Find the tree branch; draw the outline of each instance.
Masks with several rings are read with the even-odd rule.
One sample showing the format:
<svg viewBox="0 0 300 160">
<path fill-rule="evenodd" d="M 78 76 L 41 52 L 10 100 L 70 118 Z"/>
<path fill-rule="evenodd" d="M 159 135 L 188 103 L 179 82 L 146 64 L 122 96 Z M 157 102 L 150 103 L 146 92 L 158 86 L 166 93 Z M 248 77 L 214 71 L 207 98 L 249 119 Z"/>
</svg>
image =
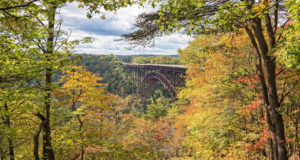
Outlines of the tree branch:
<svg viewBox="0 0 300 160">
<path fill-rule="evenodd" d="M 32 1 L 22 4 L 21 4 L 14 6 L 0 8 L 0 11 L 6 11 L 12 9 L 21 8 L 26 7 L 35 2 L 39 0 L 32 0 Z"/>
<path fill-rule="evenodd" d="M 289 91 L 284 94 L 283 92 L 282 94 L 279 102 L 280 106 L 283 102 L 285 97 L 288 96 L 297 85 L 294 85 Z M 297 80 L 295 84 L 299 83 L 298 82 Z"/>
<path fill-rule="evenodd" d="M 40 115 L 40 112 L 35 113 L 33 114 L 39 118 L 39 119 L 43 121 L 46 120 L 45 115 L 44 117 L 41 113 Z"/>
<path fill-rule="evenodd" d="M 260 84 L 262 88 L 262 93 L 265 105 L 269 105 L 269 103 L 268 92 L 266 83 L 263 70 L 262 65 L 261 55 L 256 41 L 255 40 L 254 36 L 251 30 L 247 27 L 245 27 L 247 33 L 250 39 L 252 44 L 256 51 L 257 56 L 256 61 L 256 68 L 258 72 L 258 75 L 260 80 Z"/>
<path fill-rule="evenodd" d="M 270 13 L 266 13 L 265 20 L 267 30 L 269 42 L 269 46 L 273 48 L 275 47 L 275 38 L 274 34 L 273 30 L 274 32 L 272 25 L 271 18 L 269 14 Z"/>
<path fill-rule="evenodd" d="M 280 0 L 276 0 L 275 8 L 274 13 L 274 24 L 273 29 L 274 33 L 276 33 L 278 25 L 278 12 L 279 4 Z"/>
<path fill-rule="evenodd" d="M 284 27 L 289 21 L 290 19 L 290 17 L 289 17 L 282 26 Z M 278 42 L 281 38 L 283 34 L 283 31 L 279 36 L 276 42 Z"/>
<path fill-rule="evenodd" d="M 276 77 L 282 73 L 284 70 L 285 72 L 285 69 L 281 69 L 276 75 Z"/>
</svg>

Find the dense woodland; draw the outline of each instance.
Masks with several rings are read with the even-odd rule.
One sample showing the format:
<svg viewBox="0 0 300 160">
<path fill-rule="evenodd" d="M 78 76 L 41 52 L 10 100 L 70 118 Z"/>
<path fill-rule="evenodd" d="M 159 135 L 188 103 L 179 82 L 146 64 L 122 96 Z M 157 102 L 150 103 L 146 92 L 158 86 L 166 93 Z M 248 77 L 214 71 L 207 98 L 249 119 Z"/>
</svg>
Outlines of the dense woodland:
<svg viewBox="0 0 300 160">
<path fill-rule="evenodd" d="M 140 159 L 151 160 L 156 159 L 193 160 L 220 159 L 237 160 L 241 159 L 300 160 L 300 87 L 299 83 L 300 59 L 300 0 L 240 1 L 221 0 L 217 1 L 201 1 L 195 0 L 179 1 L 167 0 L 163 2 L 155 0 L 99 0 L 95 1 L 83 0 L 2 0 L 0 6 L 0 160 L 80 160 L 131 160 Z M 58 19 L 58 8 L 75 1 L 78 6 L 87 9 L 87 17 L 99 16 L 105 11 L 114 11 L 130 5 L 151 5 L 159 11 L 141 14 L 137 19 L 133 32 L 122 36 L 122 40 L 128 41 L 134 46 L 138 45 L 147 46 L 156 37 L 178 32 L 195 36 L 185 49 L 178 49 L 178 56 L 126 56 L 73 54 L 77 45 L 91 42 L 93 38 L 72 41 L 68 39 L 70 33 L 61 30 L 62 19 Z M 168 92 L 160 82 L 156 85 L 146 103 L 140 103 L 135 94 L 130 73 L 121 65 L 125 63 L 178 64 L 188 66 L 185 88 L 176 88 L 178 93 L 176 101 L 172 100 Z"/>
</svg>

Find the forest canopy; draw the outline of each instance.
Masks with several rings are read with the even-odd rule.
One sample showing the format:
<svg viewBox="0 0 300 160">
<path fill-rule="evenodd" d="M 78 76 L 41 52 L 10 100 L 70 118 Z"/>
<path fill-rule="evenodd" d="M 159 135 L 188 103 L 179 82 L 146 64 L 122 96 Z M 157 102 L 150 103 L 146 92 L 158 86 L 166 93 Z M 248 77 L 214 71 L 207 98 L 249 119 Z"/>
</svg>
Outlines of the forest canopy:
<svg viewBox="0 0 300 160">
<path fill-rule="evenodd" d="M 0 154 L 0 160 L 56 160 L 85 160 L 179 159 L 263 159 L 278 160 L 299 159 L 300 155 L 300 92 L 299 80 L 300 36 L 300 0 L 242 1 L 221 0 L 217 1 L 185 0 L 96 0 L 2 0 L 0 4 Z M 154 12 L 143 13 L 137 17 L 133 32 L 120 37 L 135 46 L 148 46 L 155 38 L 175 33 L 192 35 L 194 38 L 186 48 L 178 49 L 178 56 L 118 56 L 108 53 L 104 55 L 75 54 L 76 46 L 94 41 L 91 37 L 75 40 L 69 40 L 70 33 L 63 30 L 59 8 L 73 2 L 80 8 L 85 8 L 87 19 L 97 15 L 105 19 L 105 11 L 115 12 L 120 8 L 136 5 L 153 7 Z M 175 77 L 184 79 L 185 85 L 178 88 L 173 82 L 177 97 L 172 99 L 163 80 L 153 80 L 143 85 L 151 85 L 148 98 L 143 102 L 136 93 L 139 85 L 136 80 L 138 75 L 125 68 L 123 63 L 146 64 L 185 65 L 188 69 L 183 77 Z M 167 71 L 152 70 L 169 81 L 170 75 Z"/>
</svg>

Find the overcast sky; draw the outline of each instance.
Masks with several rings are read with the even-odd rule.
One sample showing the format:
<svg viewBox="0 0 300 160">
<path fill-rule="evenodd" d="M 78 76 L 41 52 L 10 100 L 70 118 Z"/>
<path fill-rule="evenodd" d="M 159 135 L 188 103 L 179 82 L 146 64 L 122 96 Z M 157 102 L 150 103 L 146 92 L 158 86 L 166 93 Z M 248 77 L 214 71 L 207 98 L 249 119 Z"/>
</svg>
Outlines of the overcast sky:
<svg viewBox="0 0 300 160">
<path fill-rule="evenodd" d="M 126 41 L 116 42 L 115 40 L 120 38 L 121 34 L 128 33 L 131 31 L 130 29 L 133 25 L 137 16 L 141 13 L 148 12 L 152 10 L 151 8 L 142 8 L 135 6 L 130 7 L 121 9 L 115 14 L 107 12 L 105 20 L 101 19 L 100 15 L 96 15 L 91 19 L 86 19 L 86 11 L 77 7 L 76 3 L 72 3 L 60 9 L 60 11 L 64 21 L 63 24 L 63 29 L 68 32 L 72 32 L 70 40 L 79 39 L 86 37 L 90 37 L 94 38 L 94 42 L 86 45 L 81 45 L 76 48 L 76 53 L 101 54 L 129 55 L 149 54 L 162 55 L 172 55 L 177 54 L 177 49 L 179 48 L 183 49 L 188 45 L 188 41 L 192 41 L 192 37 L 189 36 L 176 34 L 168 36 L 161 37 L 155 39 L 155 46 L 146 48 L 140 47 L 130 50 L 126 49 L 130 46 Z"/>
</svg>

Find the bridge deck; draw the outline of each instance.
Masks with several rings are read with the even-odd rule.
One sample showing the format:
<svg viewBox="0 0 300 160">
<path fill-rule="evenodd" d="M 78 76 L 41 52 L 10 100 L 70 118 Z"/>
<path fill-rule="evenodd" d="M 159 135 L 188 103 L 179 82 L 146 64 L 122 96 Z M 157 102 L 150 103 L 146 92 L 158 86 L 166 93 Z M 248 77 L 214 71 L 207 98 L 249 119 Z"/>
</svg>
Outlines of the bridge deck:
<svg viewBox="0 0 300 160">
<path fill-rule="evenodd" d="M 157 64 L 137 64 L 127 63 L 123 63 L 123 64 L 126 68 L 143 69 L 161 70 L 173 71 L 178 72 L 185 72 L 187 69 L 187 67 L 182 65 L 173 65 Z"/>
</svg>

